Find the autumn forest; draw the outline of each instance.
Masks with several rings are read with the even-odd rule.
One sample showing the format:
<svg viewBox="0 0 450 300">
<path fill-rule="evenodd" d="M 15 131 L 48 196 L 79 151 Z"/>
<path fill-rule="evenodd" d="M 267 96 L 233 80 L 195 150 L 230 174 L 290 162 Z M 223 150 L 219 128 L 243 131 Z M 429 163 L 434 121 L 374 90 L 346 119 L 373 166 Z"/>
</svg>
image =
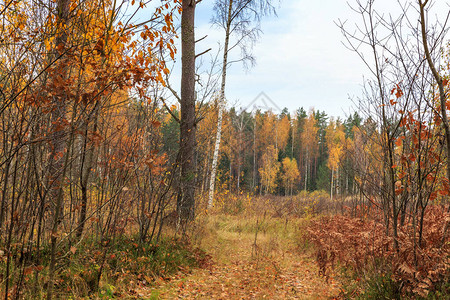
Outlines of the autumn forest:
<svg viewBox="0 0 450 300">
<path fill-rule="evenodd" d="M 341 117 L 314 108 L 315 103 L 294 109 L 271 107 L 237 107 L 226 95 L 231 66 L 250 71 L 257 58 L 251 48 L 262 37 L 261 21 L 276 16 L 284 1 L 260 0 L 121 0 L 4 0 L 0 4 L 0 297 L 4 299 L 363 299 L 445 299 L 450 293 L 450 160 L 450 85 L 449 2 L 447 19 L 435 19 L 435 1 L 425 0 L 393 2 L 389 18 L 378 12 L 377 0 L 351 0 L 349 12 L 359 20 L 355 27 L 337 20 L 343 43 L 367 68 L 351 113 Z M 218 53 L 199 45 L 208 37 L 199 36 L 196 9 L 207 1 L 214 2 L 210 25 L 222 34 Z"/>
</svg>

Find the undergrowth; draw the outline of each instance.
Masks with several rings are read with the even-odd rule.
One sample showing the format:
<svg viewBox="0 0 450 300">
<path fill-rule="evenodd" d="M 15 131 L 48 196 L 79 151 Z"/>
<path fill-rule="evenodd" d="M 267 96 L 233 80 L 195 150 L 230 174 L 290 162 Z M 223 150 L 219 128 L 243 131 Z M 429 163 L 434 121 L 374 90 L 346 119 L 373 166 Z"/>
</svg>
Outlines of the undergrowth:
<svg viewBox="0 0 450 300">
<path fill-rule="evenodd" d="M 55 287 L 55 295 L 61 299 L 78 299 L 82 298 L 99 299 L 130 298 L 135 293 L 134 288 L 138 285 L 151 285 L 158 278 L 166 278 L 179 271 L 186 271 L 194 267 L 201 266 L 209 257 L 202 251 L 176 239 L 163 239 L 158 242 L 140 243 L 136 239 L 123 237 L 114 241 L 95 242 L 91 240 L 84 240 L 76 246 L 67 246 L 67 253 L 58 261 L 57 276 Z M 40 253 L 42 265 L 36 266 L 32 260 L 26 262 L 20 298 L 27 299 L 40 299 L 45 298 L 48 263 L 48 252 L 44 248 Z M 4 272 L 6 261 L 0 258 L 0 271 Z M 10 296 L 14 296 L 14 291 L 18 287 L 12 287 Z M 35 253 L 29 257 L 37 255 Z"/>
<path fill-rule="evenodd" d="M 386 229 L 381 221 L 375 217 L 382 212 L 373 211 L 370 217 L 357 218 L 343 215 L 324 217 L 319 218 L 309 224 L 308 233 L 308 238 L 314 245 L 316 249 L 316 259 L 322 275 L 327 277 L 331 269 L 340 270 L 345 284 L 342 293 L 342 297 L 348 299 L 441 299 L 449 296 L 450 262 L 450 244 L 448 240 L 442 243 L 443 230 L 448 219 L 448 213 L 441 207 L 436 205 L 428 207 L 424 220 L 423 244 L 419 245 L 415 241 L 413 234 L 412 225 L 406 222 L 404 226 L 399 227 L 399 250 L 395 250 L 393 239 L 386 234 Z"/>
</svg>

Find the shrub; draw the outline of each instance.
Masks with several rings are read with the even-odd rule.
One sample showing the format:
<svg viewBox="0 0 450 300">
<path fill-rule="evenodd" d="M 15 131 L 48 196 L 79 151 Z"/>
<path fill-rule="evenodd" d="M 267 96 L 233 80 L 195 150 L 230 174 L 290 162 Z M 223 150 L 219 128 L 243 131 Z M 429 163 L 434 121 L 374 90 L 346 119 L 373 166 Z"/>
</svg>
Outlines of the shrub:
<svg viewBox="0 0 450 300">
<path fill-rule="evenodd" d="M 333 267 L 338 263 L 342 266 L 350 269 L 363 279 L 369 287 L 385 287 L 384 291 L 398 286 L 403 295 L 426 296 L 437 292 L 443 287 L 447 286 L 450 269 L 450 244 L 447 239 L 442 245 L 443 231 L 449 216 L 443 207 L 435 205 L 428 208 L 425 215 L 423 230 L 423 242 L 419 246 L 417 242 L 417 234 L 410 222 L 399 228 L 399 250 L 395 252 L 393 240 L 390 235 L 386 235 L 387 230 L 381 221 L 382 215 L 380 211 L 372 213 L 372 218 L 353 218 L 341 215 L 330 217 L 323 217 L 311 223 L 308 229 L 309 238 L 317 248 L 317 260 L 321 273 L 326 276 L 329 266 Z M 392 274 L 388 279 L 382 276 L 372 276 L 386 272 L 386 267 L 388 272 Z"/>
<path fill-rule="evenodd" d="M 125 295 L 128 291 L 131 282 L 143 284 L 151 284 L 154 279 L 160 277 L 166 278 L 173 273 L 193 267 L 202 266 L 208 263 L 209 257 L 204 252 L 185 243 L 172 239 L 164 239 L 157 242 L 139 243 L 138 239 L 123 237 L 115 241 L 109 241 L 97 242 L 93 240 L 83 240 L 76 247 L 72 246 L 65 255 L 58 263 L 60 267 L 56 277 L 55 293 L 59 298 L 66 299 L 88 297 L 95 297 L 108 299 Z M 41 283 L 46 281 L 49 252 L 41 251 L 43 265 L 38 267 L 26 267 L 32 271 L 26 271 L 22 293 L 24 299 L 36 299 L 45 298 L 45 291 Z M 34 269 L 39 269 L 35 278 L 32 274 Z M 5 267 L 0 262 L 0 268 Z"/>
</svg>

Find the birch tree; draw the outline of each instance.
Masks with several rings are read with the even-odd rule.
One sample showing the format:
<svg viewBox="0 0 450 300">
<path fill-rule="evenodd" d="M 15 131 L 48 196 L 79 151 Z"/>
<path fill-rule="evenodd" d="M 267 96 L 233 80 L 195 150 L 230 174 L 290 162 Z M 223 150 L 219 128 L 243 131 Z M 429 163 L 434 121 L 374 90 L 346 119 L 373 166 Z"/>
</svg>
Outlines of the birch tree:
<svg viewBox="0 0 450 300">
<path fill-rule="evenodd" d="M 263 154 L 262 159 L 262 166 L 259 170 L 261 178 L 260 194 L 264 189 L 264 194 L 273 192 L 276 187 L 276 177 L 278 172 L 280 168 L 280 164 L 278 161 L 278 150 L 272 145 L 270 145 Z"/>
<path fill-rule="evenodd" d="M 333 193 L 336 185 L 336 191 L 339 195 L 339 167 L 343 156 L 343 152 L 345 141 L 345 133 L 341 124 L 337 121 L 331 120 L 326 130 L 326 139 L 328 151 L 329 156 L 327 165 L 332 170 L 331 179 L 330 194 L 331 202 L 333 199 Z M 334 181 L 334 177 L 338 180 L 337 185 Z"/>
<path fill-rule="evenodd" d="M 211 170 L 208 207 L 212 207 L 214 194 L 216 173 L 220 146 L 222 126 L 222 116 L 225 103 L 225 93 L 227 70 L 232 63 L 242 61 L 245 66 L 254 65 L 255 61 L 249 50 L 258 38 L 261 32 L 260 27 L 260 23 L 261 17 L 270 14 L 275 13 L 275 9 L 270 0 L 216 0 L 214 7 L 214 15 L 212 19 L 212 23 L 219 28 L 224 30 L 225 38 L 223 51 L 222 72 L 221 85 L 218 102 L 218 113 L 216 139 L 215 144 Z M 237 47 L 241 49 L 241 58 L 235 61 L 229 61 L 229 52 Z M 231 42 L 231 37 L 235 38 Z"/>
<path fill-rule="evenodd" d="M 294 183 L 298 180 L 300 176 L 300 171 L 299 173 L 297 162 L 295 158 L 291 159 L 289 157 L 285 157 L 282 162 L 283 173 L 282 176 L 284 186 L 285 190 L 285 195 L 287 195 L 292 196 Z"/>
</svg>

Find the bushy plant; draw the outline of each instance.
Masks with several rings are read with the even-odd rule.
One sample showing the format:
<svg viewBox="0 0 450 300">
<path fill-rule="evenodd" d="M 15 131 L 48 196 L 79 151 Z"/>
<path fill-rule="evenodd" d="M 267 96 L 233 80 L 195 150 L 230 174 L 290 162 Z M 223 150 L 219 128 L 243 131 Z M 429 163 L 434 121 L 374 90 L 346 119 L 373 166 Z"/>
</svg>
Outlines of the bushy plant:
<svg viewBox="0 0 450 300">
<path fill-rule="evenodd" d="M 157 242 L 138 242 L 138 239 L 123 237 L 115 241 L 104 241 L 100 243 L 92 240 L 83 240 L 76 246 L 70 246 L 65 256 L 59 261 L 62 267 L 58 274 L 55 286 L 55 292 L 58 297 L 68 299 L 77 299 L 83 297 L 97 297 L 103 299 L 108 299 L 124 296 L 131 282 L 147 285 L 152 283 L 155 279 L 160 277 L 165 278 L 179 271 L 202 265 L 208 261 L 208 256 L 201 250 L 193 247 L 186 243 L 173 239 L 164 239 Z M 43 266 L 26 267 L 22 296 L 27 299 L 39 299 L 45 297 L 45 292 L 40 283 L 44 282 L 47 275 L 45 266 L 48 262 L 48 258 L 42 257 Z M 40 270 L 35 277 L 31 272 L 36 270 Z M 0 268 L 4 266 L 0 263 Z"/>
<path fill-rule="evenodd" d="M 443 232 L 449 215 L 443 207 L 435 205 L 427 209 L 424 220 L 423 242 L 419 245 L 417 235 L 417 227 L 415 231 L 412 222 L 407 222 L 404 226 L 399 228 L 399 250 L 395 251 L 393 239 L 381 221 L 383 215 L 381 211 L 373 210 L 370 218 L 354 218 L 342 215 L 321 218 L 311 223 L 308 229 L 309 238 L 317 248 L 317 260 L 321 273 L 326 276 L 329 268 L 339 264 L 355 272 L 372 292 L 380 297 L 385 293 L 390 294 L 389 289 L 394 295 L 397 285 L 403 295 L 427 297 L 425 296 L 438 293 L 448 282 L 450 271 L 450 244 L 447 239 L 442 243 Z M 393 274 L 387 278 L 379 274 Z"/>
</svg>

